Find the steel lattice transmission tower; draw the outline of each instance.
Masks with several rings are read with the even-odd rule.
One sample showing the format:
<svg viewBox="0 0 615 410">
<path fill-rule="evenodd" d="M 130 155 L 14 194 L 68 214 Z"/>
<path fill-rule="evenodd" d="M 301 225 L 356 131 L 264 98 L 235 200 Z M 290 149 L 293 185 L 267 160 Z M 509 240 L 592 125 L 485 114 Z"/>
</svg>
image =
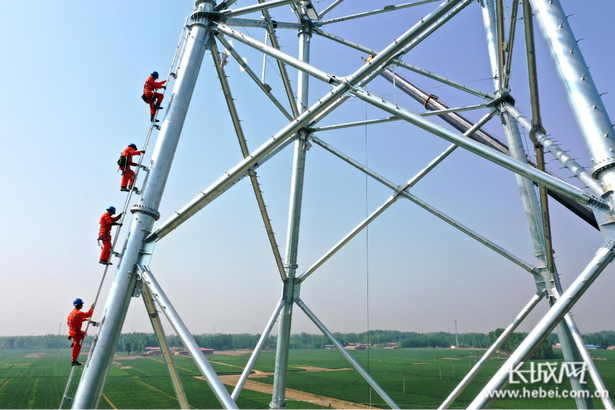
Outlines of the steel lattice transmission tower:
<svg viewBox="0 0 615 410">
<path fill-rule="evenodd" d="M 510 3 L 509 27 L 505 25 L 505 0 L 440 0 L 429 13 L 383 50 L 373 50 L 323 30 L 323 25 L 438 1 L 422 0 L 330 20 L 323 17 L 345 0 L 335 0 L 318 14 L 310 0 L 260 0 L 253 6 L 230 8 L 237 0 L 196 0 L 193 12 L 187 20 L 168 78 L 175 81 L 162 124 L 151 126 L 159 132 L 145 182 L 136 204 L 131 208 L 132 222 L 108 298 L 73 403 L 74 408 L 97 408 L 132 297 L 142 296 L 162 348 L 181 407 L 189 408 L 179 376 L 170 354 L 156 306 L 165 314 L 224 408 L 237 408 L 235 402 L 276 320 L 279 324 L 272 408 L 284 408 L 289 346 L 293 309 L 296 303 L 349 361 L 392 409 L 398 406 L 346 350 L 300 298 L 300 287 L 312 273 L 397 200 L 406 198 L 533 274 L 537 291 L 524 309 L 440 407 L 447 409 L 488 359 L 543 297 L 552 307 L 469 407 L 484 408 L 493 401 L 483 393 L 504 388 L 508 380 L 508 370 L 526 361 L 537 346 L 557 327 L 566 362 L 585 362 L 597 390 L 606 390 L 568 311 L 615 256 L 612 228 L 615 203 L 615 133 L 559 0 L 515 0 Z M 156 243 L 245 177 L 250 178 L 282 282 L 282 295 L 232 395 L 228 393 L 150 270 L 150 260 Z M 526 262 L 418 198 L 409 190 L 459 146 L 515 173 L 536 253 L 535 265 Z M 168 176 L 206 49 L 211 52 L 244 158 L 172 217 L 154 227 Z M 306 152 L 313 142 L 393 190 L 393 196 L 309 268 L 298 275 L 297 259 Z M 450 142 L 451 146 L 405 184 L 395 184 L 319 139 L 314 133 L 330 129 L 392 121 L 405 121 Z M 494 92 L 487 93 L 402 61 L 404 55 L 470 5 L 481 8 L 494 80 Z M 545 41 L 592 161 L 592 170 L 585 169 L 546 135 L 541 121 L 534 44 L 534 19 Z M 571 286 L 565 290 L 560 285 L 553 257 L 547 199 L 549 195 L 601 230 L 605 242 Z M 256 150 L 249 152 L 218 49 L 218 41 L 288 119 L 288 124 Z M 286 252 L 282 259 L 254 171 L 282 150 L 292 145 L 294 154 Z M 336 76 L 310 64 L 310 40 L 315 34 L 374 56 L 349 76 Z M 509 86 L 515 27 L 522 13 L 532 112 L 531 120 L 524 118 L 514 106 Z M 286 109 L 228 42 L 231 38 L 276 59 L 291 111 Z M 402 67 L 482 99 L 481 104 L 450 109 L 390 69 Z M 392 115 L 388 118 L 318 128 L 316 124 L 350 98 L 357 98 Z M 396 82 L 400 89 L 425 105 L 431 112 L 418 114 L 365 90 L 365 86 L 379 75 Z M 582 190 L 545 171 L 544 152 L 545 148 L 588 189 Z M 275 30 L 296 30 L 299 40 L 298 58 L 280 51 Z M 480 127 L 496 116 L 500 116 L 507 142 L 500 142 Z M 308 107 L 310 78 L 328 83 L 330 90 Z M 536 163 L 528 163 L 518 126 L 528 129 L 536 152 Z M 298 19 L 293 22 L 272 21 L 268 9 L 289 6 Z M 237 31 L 232 27 L 258 27 L 267 31 L 271 46 Z M 475 125 L 458 112 L 478 109 L 488 111 Z M 291 86 L 286 66 L 297 68 L 299 74 L 296 93 Z M 579 377 L 570 379 L 576 391 L 589 390 Z M 594 407 L 590 398 L 577 398 L 578 408 Z M 427 118 L 435 114 L 452 126 L 446 127 Z M 260 11 L 262 19 L 248 19 L 239 16 Z M 614 408 L 609 398 L 602 399 L 606 408 Z"/>
</svg>

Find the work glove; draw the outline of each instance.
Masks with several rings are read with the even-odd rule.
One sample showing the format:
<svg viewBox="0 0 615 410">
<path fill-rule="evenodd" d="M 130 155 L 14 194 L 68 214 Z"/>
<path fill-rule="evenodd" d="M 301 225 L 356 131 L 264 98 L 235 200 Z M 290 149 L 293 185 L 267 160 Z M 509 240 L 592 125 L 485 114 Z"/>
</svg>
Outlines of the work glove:
<svg viewBox="0 0 615 410">
<path fill-rule="evenodd" d="M 117 217 L 118 220 L 121 219 L 121 218 L 123 214 L 123 212 L 122 212 L 118 214 Z"/>
<path fill-rule="evenodd" d="M 92 310 L 95 306 L 95 303 L 94 302 L 91 306 Z"/>
</svg>

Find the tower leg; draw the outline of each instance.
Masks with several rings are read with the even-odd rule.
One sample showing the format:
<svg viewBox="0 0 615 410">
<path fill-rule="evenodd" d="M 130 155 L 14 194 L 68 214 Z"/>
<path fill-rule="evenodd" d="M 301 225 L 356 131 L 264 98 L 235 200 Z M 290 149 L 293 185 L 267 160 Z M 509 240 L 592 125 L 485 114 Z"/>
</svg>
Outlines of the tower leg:
<svg viewBox="0 0 615 410">
<path fill-rule="evenodd" d="M 136 282 L 136 264 L 148 261 L 151 256 L 152 245 L 149 252 L 144 250 L 144 239 L 152 230 L 154 222 L 159 218 L 158 210 L 176 149 L 210 35 L 206 26 L 212 22 L 202 13 L 213 10 L 213 0 L 197 0 L 195 6 L 196 10 L 191 17 L 192 27 L 180 64 L 182 68 L 179 72 L 155 148 L 152 157 L 152 165 L 146 183 L 142 189 L 138 204 L 132 208 L 133 217 L 122 259 L 117 271 L 101 316 L 100 325 L 94 338 L 75 398 L 73 409 L 88 409 L 97 408 L 99 403 Z"/>
<path fill-rule="evenodd" d="M 308 136 L 304 131 L 300 131 L 300 136 L 295 143 L 293 170 L 286 253 L 287 278 L 284 282 L 283 297 L 287 300 L 280 316 L 272 400 L 270 408 L 285 408 L 285 401 L 286 376 L 287 372 L 294 295 L 298 296 L 299 284 L 296 280 L 297 259 L 303 188 L 306 155 L 305 146 Z M 299 71 L 297 99 L 300 112 L 304 112 L 308 107 L 309 76 L 304 71 Z M 309 63 L 310 51 L 311 30 L 305 25 L 301 30 L 299 36 L 299 59 Z"/>
</svg>

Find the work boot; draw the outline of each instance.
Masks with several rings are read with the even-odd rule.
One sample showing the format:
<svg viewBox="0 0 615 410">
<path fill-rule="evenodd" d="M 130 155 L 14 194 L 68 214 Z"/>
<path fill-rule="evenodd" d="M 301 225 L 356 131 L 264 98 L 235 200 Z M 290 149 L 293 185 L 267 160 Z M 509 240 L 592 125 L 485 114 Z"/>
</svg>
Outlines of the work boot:
<svg viewBox="0 0 615 410">
<path fill-rule="evenodd" d="M 161 104 L 156 104 L 155 107 L 155 109 L 160 110 L 165 109 L 159 105 Z"/>
<path fill-rule="evenodd" d="M 81 366 L 82 364 L 76 360 L 73 360 L 71 364 L 71 366 Z"/>
<path fill-rule="evenodd" d="M 126 187 L 121 187 L 120 191 L 121 190 L 123 192 L 128 192 L 130 189 Z"/>
<path fill-rule="evenodd" d="M 152 114 L 151 118 L 151 122 L 159 122 L 159 120 L 155 119 L 157 120 L 154 120 L 154 116 Z"/>
<path fill-rule="evenodd" d="M 99 263 L 105 265 L 111 265 L 113 264 L 109 262 L 104 260 L 100 260 Z"/>
</svg>

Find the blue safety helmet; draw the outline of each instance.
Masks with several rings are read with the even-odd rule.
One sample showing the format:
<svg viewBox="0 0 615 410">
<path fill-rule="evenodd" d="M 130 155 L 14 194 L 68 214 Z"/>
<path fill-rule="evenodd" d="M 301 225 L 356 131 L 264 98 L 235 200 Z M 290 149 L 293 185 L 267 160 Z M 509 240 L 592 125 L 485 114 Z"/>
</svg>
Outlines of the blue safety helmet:
<svg viewBox="0 0 615 410">
<path fill-rule="evenodd" d="M 152 77 L 158 78 L 159 76 L 158 72 L 157 71 L 153 71 L 151 74 Z"/>
<path fill-rule="evenodd" d="M 114 213 L 116 212 L 116 208 L 112 206 L 111 206 L 106 210 L 108 211 L 112 211 Z"/>
<path fill-rule="evenodd" d="M 79 305 L 83 305 L 84 303 L 82 299 L 81 298 L 77 298 L 73 301 L 73 305 L 75 306 Z"/>
<path fill-rule="evenodd" d="M 127 146 L 130 147 L 131 147 L 136 150 L 137 148 L 136 144 L 132 143 Z"/>
</svg>

